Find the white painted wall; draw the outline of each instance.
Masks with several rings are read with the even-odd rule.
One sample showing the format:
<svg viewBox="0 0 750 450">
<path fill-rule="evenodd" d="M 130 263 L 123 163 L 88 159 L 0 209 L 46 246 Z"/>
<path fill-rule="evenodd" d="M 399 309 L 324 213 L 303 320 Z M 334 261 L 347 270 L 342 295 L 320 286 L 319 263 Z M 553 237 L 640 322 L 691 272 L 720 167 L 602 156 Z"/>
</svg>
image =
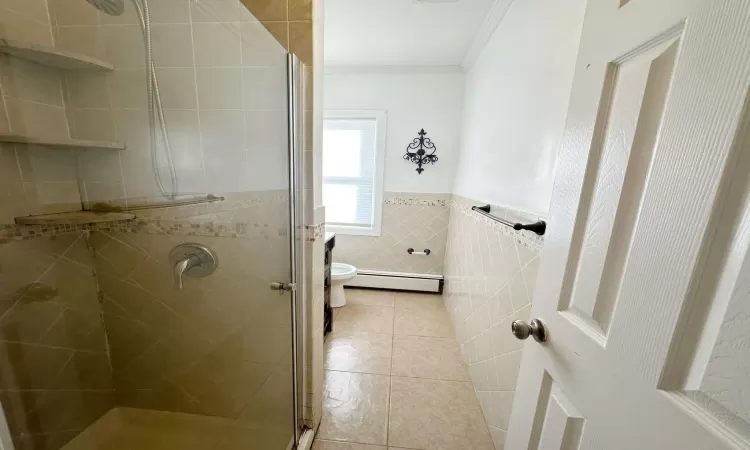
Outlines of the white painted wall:
<svg viewBox="0 0 750 450">
<path fill-rule="evenodd" d="M 586 0 L 515 0 L 466 77 L 466 96 L 463 121 L 461 151 L 454 192 L 461 196 L 542 215 L 547 215 L 551 193 L 556 155 L 564 126 Z"/>
<path fill-rule="evenodd" d="M 451 193 L 457 164 L 463 103 L 464 76 L 456 69 L 346 69 L 329 69 L 325 75 L 324 96 L 325 110 L 360 109 L 386 110 L 388 114 L 384 180 L 384 191 L 396 192 Z M 414 139 L 423 127 L 437 147 L 438 163 L 427 166 L 421 176 L 415 171 L 416 165 L 402 159 L 408 145 Z"/>
</svg>

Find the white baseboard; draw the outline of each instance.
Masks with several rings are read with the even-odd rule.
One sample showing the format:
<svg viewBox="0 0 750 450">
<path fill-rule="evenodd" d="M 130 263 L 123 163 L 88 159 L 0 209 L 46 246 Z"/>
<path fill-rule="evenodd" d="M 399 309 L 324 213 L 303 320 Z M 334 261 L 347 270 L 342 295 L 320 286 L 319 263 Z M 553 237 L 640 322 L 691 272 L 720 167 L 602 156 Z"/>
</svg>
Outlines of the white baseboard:
<svg viewBox="0 0 750 450">
<path fill-rule="evenodd" d="M 439 275 L 376 271 L 360 270 L 357 275 L 350 281 L 345 284 L 346 287 L 356 287 L 412 291 L 442 293 L 443 283 L 443 276 Z"/>
</svg>

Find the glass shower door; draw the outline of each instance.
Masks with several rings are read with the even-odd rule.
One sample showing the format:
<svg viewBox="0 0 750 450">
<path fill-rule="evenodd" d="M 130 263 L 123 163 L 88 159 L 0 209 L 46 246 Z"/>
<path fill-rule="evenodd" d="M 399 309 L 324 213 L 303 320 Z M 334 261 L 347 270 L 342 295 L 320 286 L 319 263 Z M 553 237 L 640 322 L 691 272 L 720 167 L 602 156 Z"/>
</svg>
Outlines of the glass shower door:
<svg viewBox="0 0 750 450">
<path fill-rule="evenodd" d="M 287 52 L 239 0 L 26 0 L 0 3 L 0 36 L 16 47 L 0 55 L 0 186 L 4 196 L 0 208 L 0 400 L 9 427 L 5 434 L 0 426 L 0 441 L 17 449 L 287 449 L 296 436 L 294 316 L 291 292 L 272 289 L 272 282 L 293 282 L 292 167 Z"/>
</svg>

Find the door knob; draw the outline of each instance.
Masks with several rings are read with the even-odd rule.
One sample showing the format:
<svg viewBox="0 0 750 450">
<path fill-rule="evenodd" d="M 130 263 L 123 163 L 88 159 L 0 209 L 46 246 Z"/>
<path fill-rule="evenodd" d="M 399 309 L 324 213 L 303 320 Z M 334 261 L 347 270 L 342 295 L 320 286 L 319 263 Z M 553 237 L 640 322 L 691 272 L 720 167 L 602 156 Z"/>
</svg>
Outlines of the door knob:
<svg viewBox="0 0 750 450">
<path fill-rule="evenodd" d="M 544 324 L 538 319 L 536 318 L 531 320 L 530 324 L 518 319 L 512 323 L 511 330 L 515 337 L 520 340 L 524 340 L 531 336 L 533 336 L 536 341 L 542 343 L 546 341 L 547 333 Z"/>
</svg>

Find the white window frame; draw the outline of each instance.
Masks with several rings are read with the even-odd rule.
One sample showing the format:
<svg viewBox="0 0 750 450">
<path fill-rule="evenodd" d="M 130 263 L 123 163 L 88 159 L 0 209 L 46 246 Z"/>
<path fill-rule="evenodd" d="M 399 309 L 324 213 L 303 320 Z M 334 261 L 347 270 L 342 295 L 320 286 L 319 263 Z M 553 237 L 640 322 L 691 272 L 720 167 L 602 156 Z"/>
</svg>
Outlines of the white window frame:
<svg viewBox="0 0 750 450">
<path fill-rule="evenodd" d="M 383 110 L 325 110 L 323 119 L 375 119 L 377 129 L 375 151 L 375 171 L 373 183 L 373 227 L 361 227 L 326 224 L 326 231 L 347 235 L 380 236 L 382 228 L 382 218 L 383 186 L 386 142 L 387 112 Z M 325 178 L 321 173 L 321 178 L 325 184 Z"/>
</svg>

